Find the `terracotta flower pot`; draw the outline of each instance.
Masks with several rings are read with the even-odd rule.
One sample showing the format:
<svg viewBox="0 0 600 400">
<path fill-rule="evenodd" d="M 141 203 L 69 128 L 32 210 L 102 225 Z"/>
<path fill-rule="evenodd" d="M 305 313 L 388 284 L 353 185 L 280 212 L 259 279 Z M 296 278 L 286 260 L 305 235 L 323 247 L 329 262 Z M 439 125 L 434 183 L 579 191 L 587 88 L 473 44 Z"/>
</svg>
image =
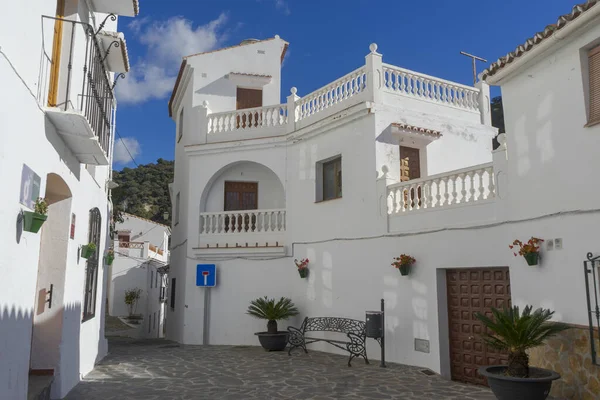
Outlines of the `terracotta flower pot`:
<svg viewBox="0 0 600 400">
<path fill-rule="evenodd" d="M 522 256 L 524 257 L 526 261 L 529 266 L 534 266 L 538 265 L 539 257 L 539 253 L 526 253 L 526 254 Z"/>
<path fill-rule="evenodd" d="M 40 214 L 33 212 L 27 211 L 23 211 L 23 230 L 28 232 L 37 233 L 40 229 L 43 224 L 47 219 L 47 215 Z"/>
</svg>

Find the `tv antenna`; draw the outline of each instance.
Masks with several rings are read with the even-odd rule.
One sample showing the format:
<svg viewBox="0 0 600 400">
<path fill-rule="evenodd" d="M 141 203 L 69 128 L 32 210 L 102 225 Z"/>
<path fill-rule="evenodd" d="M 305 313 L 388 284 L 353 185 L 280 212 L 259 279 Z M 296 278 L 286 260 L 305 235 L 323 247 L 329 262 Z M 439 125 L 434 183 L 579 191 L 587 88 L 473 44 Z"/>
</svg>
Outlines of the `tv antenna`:
<svg viewBox="0 0 600 400">
<path fill-rule="evenodd" d="M 472 59 L 473 79 L 473 85 L 475 85 L 477 81 L 476 61 L 481 61 L 486 63 L 489 62 L 485 59 L 462 51 L 460 51 L 460 54 L 468 57 Z"/>
</svg>

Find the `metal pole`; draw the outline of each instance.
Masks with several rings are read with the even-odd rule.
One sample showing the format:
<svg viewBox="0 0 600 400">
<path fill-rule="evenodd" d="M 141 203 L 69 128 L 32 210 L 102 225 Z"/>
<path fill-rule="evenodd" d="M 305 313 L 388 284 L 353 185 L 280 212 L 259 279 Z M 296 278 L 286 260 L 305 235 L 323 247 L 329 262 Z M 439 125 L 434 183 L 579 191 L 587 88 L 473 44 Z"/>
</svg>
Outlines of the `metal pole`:
<svg viewBox="0 0 600 400">
<path fill-rule="evenodd" d="M 380 367 L 385 368 L 386 368 L 385 359 L 385 314 L 384 303 L 384 299 L 381 299 L 381 310 L 382 314 L 381 321 L 382 327 L 381 346 L 381 358 Z"/>
<path fill-rule="evenodd" d="M 473 86 L 477 83 L 476 60 L 488 63 L 486 62 L 489 62 L 485 59 L 462 51 L 461 50 L 460 54 L 471 58 L 472 60 L 473 80 Z"/>
<path fill-rule="evenodd" d="M 203 333 L 203 345 L 209 345 L 209 334 L 210 312 L 210 288 L 206 287 L 204 289 L 204 310 Z"/>
<path fill-rule="evenodd" d="M 588 261 L 583 261 L 584 269 L 584 273 L 586 288 L 586 296 L 588 311 L 589 325 L 589 329 L 591 345 L 591 350 L 592 364 L 596 364 L 596 355 L 594 339 L 594 333 L 591 304 L 589 282 L 588 274 L 592 272 L 587 267 Z M 590 254 L 588 254 L 588 258 L 590 258 Z M 592 263 L 592 271 L 593 269 L 593 261 Z"/>
</svg>

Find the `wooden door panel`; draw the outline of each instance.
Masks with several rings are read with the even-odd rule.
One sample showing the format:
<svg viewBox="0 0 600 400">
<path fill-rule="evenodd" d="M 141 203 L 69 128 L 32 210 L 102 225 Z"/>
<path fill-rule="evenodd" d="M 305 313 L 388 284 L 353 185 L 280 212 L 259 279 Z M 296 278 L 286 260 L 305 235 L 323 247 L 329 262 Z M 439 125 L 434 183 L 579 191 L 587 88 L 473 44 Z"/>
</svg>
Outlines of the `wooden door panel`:
<svg viewBox="0 0 600 400">
<path fill-rule="evenodd" d="M 447 287 L 451 370 L 452 380 L 478 384 L 486 384 L 486 380 L 476 372 L 479 366 L 493 364 L 505 364 L 507 360 L 507 354 L 487 347 L 480 336 L 484 331 L 484 325 L 474 316 L 479 312 L 491 315 L 490 307 L 497 307 L 510 306 L 510 280 L 508 268 L 489 268 L 485 269 L 469 269 L 447 270 Z"/>
<path fill-rule="evenodd" d="M 236 182 L 226 181 L 224 193 L 224 211 L 258 210 L 258 182 Z M 237 232 L 247 232 L 256 229 L 256 216 L 244 215 L 246 216 L 236 216 L 232 221 L 228 215 L 225 219 L 225 231 L 233 230 Z"/>
</svg>

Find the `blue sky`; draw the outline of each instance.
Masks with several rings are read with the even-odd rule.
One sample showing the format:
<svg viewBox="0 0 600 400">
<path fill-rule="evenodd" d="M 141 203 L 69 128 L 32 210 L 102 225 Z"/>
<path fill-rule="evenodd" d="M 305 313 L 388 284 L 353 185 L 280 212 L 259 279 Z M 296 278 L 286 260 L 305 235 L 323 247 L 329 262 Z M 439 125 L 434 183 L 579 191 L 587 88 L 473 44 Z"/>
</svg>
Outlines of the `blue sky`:
<svg viewBox="0 0 600 400">
<path fill-rule="evenodd" d="M 278 34 L 291 44 L 282 71 L 282 98 L 288 95 L 292 86 L 298 87 L 298 95 L 302 96 L 362 65 L 370 43 L 376 42 L 384 62 L 466 84 L 472 84 L 471 60 L 459 54 L 461 50 L 486 58 L 491 62 L 508 52 L 548 24 L 556 22 L 559 15 L 569 12 L 575 2 L 564 0 L 412 0 L 369 0 L 140 0 L 140 15 L 134 19 L 123 17 L 119 19 L 119 28 L 126 36 L 132 70 L 117 86 L 118 102 L 117 129 L 139 165 L 154 162 L 159 158 L 173 160 L 175 125 L 168 115 L 167 103 L 178 71 L 182 56 L 237 44 L 245 38 L 268 38 Z M 122 146 L 117 142 L 114 167 L 119 170 L 125 166 L 134 166 Z M 479 71 L 488 66 L 480 63 Z M 491 94 L 500 94 L 496 88 Z"/>
</svg>

